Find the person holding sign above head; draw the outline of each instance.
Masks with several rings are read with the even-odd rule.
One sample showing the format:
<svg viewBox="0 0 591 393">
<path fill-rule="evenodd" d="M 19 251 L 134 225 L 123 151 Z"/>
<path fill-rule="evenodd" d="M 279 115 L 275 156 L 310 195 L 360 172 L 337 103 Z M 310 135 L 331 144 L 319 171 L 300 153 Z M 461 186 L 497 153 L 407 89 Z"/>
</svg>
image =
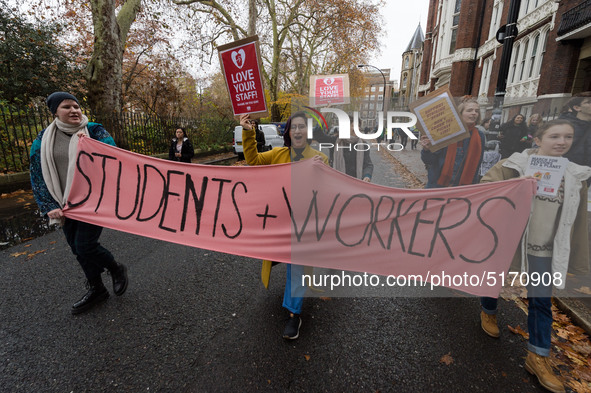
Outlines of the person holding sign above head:
<svg viewBox="0 0 591 393">
<path fill-rule="evenodd" d="M 427 168 L 428 174 L 428 180 L 425 188 L 438 188 L 474 184 L 480 180 L 479 170 L 485 148 L 485 136 L 476 126 L 480 115 L 480 107 L 476 99 L 469 97 L 464 97 L 458 107 L 460 116 L 464 124 L 470 133 L 470 137 L 431 153 L 431 142 L 427 136 L 423 135 L 420 140 L 422 146 L 421 157 Z"/>
<path fill-rule="evenodd" d="M 55 92 L 48 97 L 46 102 L 55 119 L 46 129 L 41 131 L 31 146 L 30 157 L 30 175 L 34 197 L 42 214 L 49 218 L 49 223 L 61 225 L 67 241 L 86 276 L 88 292 L 71 308 L 72 314 L 78 314 L 88 310 L 110 296 L 102 281 L 101 275 L 106 268 L 112 277 L 114 293 L 119 296 L 125 292 L 128 285 L 127 270 L 125 266 L 116 262 L 112 254 L 98 243 L 102 227 L 64 217 L 63 210 L 71 187 L 75 166 L 78 141 L 80 137 L 88 137 L 114 146 L 115 142 L 101 124 L 88 122 L 87 116 L 83 115 L 76 97 L 66 92 Z"/>
<path fill-rule="evenodd" d="M 173 161 L 178 161 L 187 163 L 191 163 L 191 159 L 194 155 L 194 149 L 191 140 L 187 136 L 184 128 L 179 127 L 175 131 L 175 137 L 172 139 L 171 144 L 169 151 L 169 159 Z"/>
<path fill-rule="evenodd" d="M 493 166 L 483 178 L 481 182 L 491 182 L 523 177 L 527 173 L 534 173 L 533 177 L 541 181 L 538 176 L 540 162 L 545 163 L 548 173 L 554 169 L 563 170 L 564 174 L 556 179 L 555 195 L 547 194 L 547 188 L 538 187 L 538 192 L 533 201 L 529 222 L 513 260 L 513 265 L 528 276 L 528 326 L 529 338 L 525 369 L 536 376 L 543 387 L 553 392 L 564 392 L 563 385 L 554 374 L 548 362 L 551 344 L 552 321 L 551 298 L 553 285 L 560 289 L 564 288 L 567 272 L 576 273 L 586 273 L 589 269 L 589 260 L 587 226 L 587 180 L 591 175 L 591 168 L 560 159 L 572 146 L 574 135 L 574 126 L 566 120 L 553 120 L 538 127 L 534 140 L 538 147 L 513 154 L 509 158 L 502 160 Z M 496 338 L 500 335 L 496 317 L 497 309 L 497 299 L 482 297 L 481 326 L 485 333 Z"/>
<path fill-rule="evenodd" d="M 258 153 L 255 137 L 254 121 L 247 114 L 240 116 L 240 123 L 243 128 L 243 146 L 245 159 L 248 165 L 268 165 L 286 163 L 313 158 L 328 164 L 328 159 L 326 155 L 310 147 L 307 138 L 307 118 L 304 112 L 296 112 L 287 121 L 284 135 L 285 147 L 277 147 L 269 151 Z M 290 317 L 285 327 L 283 338 L 288 339 L 297 339 L 302 321 L 300 316 L 303 302 L 303 296 L 306 290 L 302 283 L 303 266 L 287 264 L 286 277 L 286 282 L 283 301 L 283 307 L 289 311 Z"/>
</svg>

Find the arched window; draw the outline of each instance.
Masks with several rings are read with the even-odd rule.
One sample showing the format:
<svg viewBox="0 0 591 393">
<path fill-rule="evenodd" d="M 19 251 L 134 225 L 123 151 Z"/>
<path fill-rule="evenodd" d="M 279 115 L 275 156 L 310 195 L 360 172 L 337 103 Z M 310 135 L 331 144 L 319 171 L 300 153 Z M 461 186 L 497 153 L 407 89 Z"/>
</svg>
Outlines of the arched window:
<svg viewBox="0 0 591 393">
<path fill-rule="evenodd" d="M 539 39 L 540 35 L 538 34 L 534 38 L 530 57 L 528 78 L 531 78 L 533 74 L 537 52 L 538 45 L 539 43 Z"/>
<path fill-rule="evenodd" d="M 518 45 L 514 48 L 514 58 L 512 64 L 512 70 L 511 83 L 514 83 L 515 81 L 516 76 L 517 72 L 517 65 L 520 51 L 521 47 L 522 46 Z"/>
<path fill-rule="evenodd" d="M 520 70 L 519 81 L 523 81 L 525 66 L 527 54 L 528 51 L 529 41 L 526 41 L 525 44 L 524 48 L 522 52 L 521 60 L 520 65 Z"/>
<path fill-rule="evenodd" d="M 537 71 L 537 75 L 541 74 L 541 69 L 543 61 L 544 56 L 546 51 L 547 44 L 549 32 L 549 30 L 548 30 L 544 33 L 539 34 L 544 37 L 542 43 L 541 41 L 541 46 L 542 50 L 540 52 L 540 58 L 538 61 Z"/>
<path fill-rule="evenodd" d="M 408 69 L 409 65 L 409 56 L 405 56 L 404 67 L 406 69 Z"/>
</svg>

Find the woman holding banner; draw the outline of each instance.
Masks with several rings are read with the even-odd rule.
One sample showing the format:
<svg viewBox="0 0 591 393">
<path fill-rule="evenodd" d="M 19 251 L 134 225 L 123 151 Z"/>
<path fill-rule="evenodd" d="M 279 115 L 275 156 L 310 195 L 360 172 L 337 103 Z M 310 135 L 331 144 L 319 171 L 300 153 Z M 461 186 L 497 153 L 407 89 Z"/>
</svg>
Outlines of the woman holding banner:
<svg viewBox="0 0 591 393">
<path fill-rule="evenodd" d="M 536 376 L 543 387 L 553 392 L 564 392 L 563 384 L 557 379 L 548 363 L 551 345 L 552 318 L 551 301 L 553 285 L 564 289 L 567 272 L 583 274 L 589 271 L 589 261 L 587 221 L 587 180 L 591 175 L 591 168 L 567 162 L 556 196 L 536 195 L 533 201 L 528 225 L 513 260 L 513 266 L 523 273 L 519 276 L 522 283 L 527 279 L 528 301 L 528 326 L 529 338 L 525 369 Z M 573 126 L 568 120 L 554 120 L 539 126 L 534 138 L 537 148 L 515 153 L 508 158 L 499 162 L 483 177 L 482 182 L 489 182 L 507 180 L 523 176 L 529 166 L 528 160 L 530 155 L 561 157 L 569 150 L 573 142 L 574 130 Z M 497 299 L 484 297 L 481 301 L 481 326 L 485 333 L 492 337 L 498 338 L 500 333 L 497 323 Z"/>
<path fill-rule="evenodd" d="M 126 267 L 115 261 L 113 255 L 98 242 L 102 227 L 66 218 L 63 211 L 70 189 L 75 167 L 77 147 L 79 138 L 85 136 L 114 146 L 115 142 L 101 124 L 88 122 L 87 116 L 83 115 L 76 97 L 66 92 L 55 92 L 48 97 L 46 102 L 55 119 L 48 127 L 40 132 L 30 148 L 30 175 L 34 197 L 42 214 L 47 215 L 50 224 L 61 224 L 67 241 L 83 270 L 87 280 L 87 292 L 71 309 L 72 314 L 78 314 L 88 310 L 110 296 L 102 281 L 101 275 L 106 268 L 112 276 L 114 294 L 120 296 L 126 291 L 128 283 Z"/>
<path fill-rule="evenodd" d="M 307 138 L 307 118 L 304 112 L 296 112 L 287 121 L 284 135 L 285 147 L 277 148 L 261 153 L 257 152 L 257 145 L 255 137 L 254 121 L 246 114 L 241 116 L 240 123 L 243 128 L 243 141 L 244 155 L 248 165 L 268 165 L 286 163 L 313 158 L 321 160 L 328 165 L 328 159 L 326 155 L 310 147 Z M 283 307 L 289 311 L 290 316 L 283 333 L 283 339 L 297 339 L 302 321 L 300 316 L 303 302 L 303 296 L 306 290 L 302 283 L 303 266 L 287 264 L 286 279 L 283 302 Z"/>
<path fill-rule="evenodd" d="M 426 135 L 421 137 L 421 144 L 423 148 L 421 152 L 421 158 L 428 170 L 428 180 L 425 188 L 438 188 L 474 184 L 480 180 L 479 171 L 485 147 L 485 136 L 476 126 L 480 115 L 480 107 L 476 99 L 469 97 L 464 97 L 458 107 L 461 118 L 470 133 L 470 137 L 434 152 L 430 151 L 431 143 Z"/>
</svg>

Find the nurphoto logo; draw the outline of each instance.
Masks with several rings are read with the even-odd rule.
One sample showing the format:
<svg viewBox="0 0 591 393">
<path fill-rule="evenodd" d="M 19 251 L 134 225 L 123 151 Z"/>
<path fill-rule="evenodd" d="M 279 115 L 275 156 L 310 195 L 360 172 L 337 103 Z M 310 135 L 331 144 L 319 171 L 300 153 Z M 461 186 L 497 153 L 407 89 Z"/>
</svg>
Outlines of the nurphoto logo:
<svg viewBox="0 0 591 393">
<path fill-rule="evenodd" d="M 338 121 L 338 138 L 341 140 L 355 140 L 359 142 L 335 146 L 335 143 L 319 143 L 319 150 L 335 148 L 342 150 L 367 151 L 373 146 L 379 150 L 384 147 L 391 151 L 400 151 L 405 148 L 402 144 L 389 142 L 393 137 L 393 131 L 396 129 L 403 131 L 410 139 L 418 139 L 416 135 L 409 129 L 417 124 L 417 118 L 412 112 L 402 112 L 388 111 L 386 116 L 385 139 L 388 142 L 382 143 L 367 143 L 362 141 L 377 139 L 384 133 L 384 118 L 378 115 L 378 125 L 376 131 L 369 133 L 362 133 L 359 126 L 359 111 L 353 111 L 353 123 L 350 122 L 350 117 L 344 110 L 336 108 L 322 108 L 318 111 L 309 107 L 305 107 L 312 111 L 311 115 L 321 126 L 324 125 L 328 130 L 328 126 L 324 118 L 323 113 L 331 113 L 335 115 Z M 308 118 L 308 138 L 313 140 L 313 118 Z M 358 138 L 352 137 L 351 125 L 352 123 L 353 127 L 353 134 Z M 408 119 L 408 121 L 399 121 L 402 119 Z"/>
</svg>

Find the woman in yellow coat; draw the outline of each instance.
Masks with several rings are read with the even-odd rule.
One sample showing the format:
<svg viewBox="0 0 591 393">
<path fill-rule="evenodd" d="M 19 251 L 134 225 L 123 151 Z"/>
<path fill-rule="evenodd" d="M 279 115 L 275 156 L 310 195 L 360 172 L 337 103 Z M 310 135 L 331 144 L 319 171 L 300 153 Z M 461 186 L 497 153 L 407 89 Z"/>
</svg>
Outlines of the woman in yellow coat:
<svg viewBox="0 0 591 393">
<path fill-rule="evenodd" d="M 269 165 L 287 163 L 317 157 L 328 165 L 328 157 L 320 152 L 311 148 L 307 138 L 307 118 L 304 112 L 295 112 L 288 120 L 285 128 L 284 141 L 285 147 L 277 148 L 264 152 L 258 152 L 255 136 L 254 121 L 249 119 L 249 115 L 242 115 L 240 122 L 243 128 L 243 148 L 246 161 L 248 165 Z M 302 284 L 301 278 L 304 266 L 288 264 L 286 274 L 286 282 L 284 294 L 283 305 L 290 313 L 290 317 L 286 325 L 283 335 L 284 339 L 297 339 L 299 335 L 299 329 L 302 322 L 300 317 L 303 301 L 303 296 L 306 289 Z"/>
</svg>

